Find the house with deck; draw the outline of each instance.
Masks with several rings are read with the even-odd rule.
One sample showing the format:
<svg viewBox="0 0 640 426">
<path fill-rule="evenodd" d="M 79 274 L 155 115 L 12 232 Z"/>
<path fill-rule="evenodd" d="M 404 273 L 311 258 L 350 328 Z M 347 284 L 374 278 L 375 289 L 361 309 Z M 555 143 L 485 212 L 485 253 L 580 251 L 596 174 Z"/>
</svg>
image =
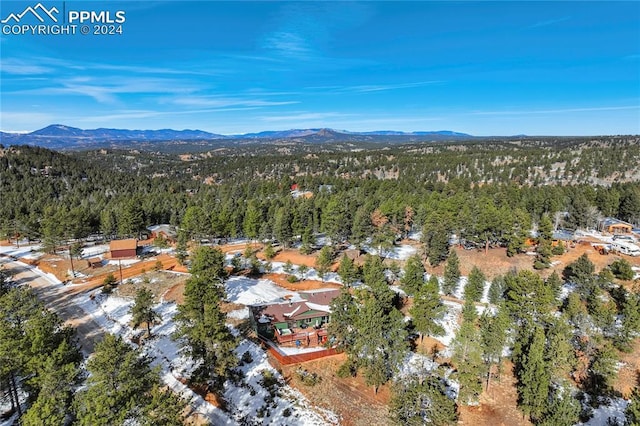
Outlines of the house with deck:
<svg viewBox="0 0 640 426">
<path fill-rule="evenodd" d="M 606 232 L 612 234 L 632 234 L 633 227 L 631 224 L 615 218 L 608 217 L 599 222 L 599 230 L 602 232 Z"/>
<path fill-rule="evenodd" d="M 299 292 L 301 300 L 291 300 L 269 304 L 253 305 L 248 306 L 250 320 L 255 332 L 261 337 L 272 341 L 282 346 L 318 346 L 324 344 L 327 339 L 326 325 L 330 322 L 331 313 L 330 304 L 333 299 L 339 295 L 340 291 L 334 288 Z"/>
</svg>

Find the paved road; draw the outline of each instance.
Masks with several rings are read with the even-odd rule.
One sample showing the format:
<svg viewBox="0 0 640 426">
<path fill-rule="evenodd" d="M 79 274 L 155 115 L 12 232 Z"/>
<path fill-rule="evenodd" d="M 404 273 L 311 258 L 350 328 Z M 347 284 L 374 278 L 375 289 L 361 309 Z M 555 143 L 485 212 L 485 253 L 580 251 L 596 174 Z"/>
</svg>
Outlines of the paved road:
<svg viewBox="0 0 640 426">
<path fill-rule="evenodd" d="M 42 300 L 48 308 L 55 312 L 68 324 L 74 327 L 83 353 L 87 356 L 93 352 L 95 344 L 103 338 L 104 332 L 99 325 L 78 306 L 72 300 L 82 296 L 70 292 L 71 288 L 55 284 L 36 270 L 23 264 L 5 259 L 0 259 L 0 264 L 4 264 L 5 268 L 13 273 L 13 280 L 20 284 L 27 284 L 33 289 L 38 298 Z"/>
</svg>

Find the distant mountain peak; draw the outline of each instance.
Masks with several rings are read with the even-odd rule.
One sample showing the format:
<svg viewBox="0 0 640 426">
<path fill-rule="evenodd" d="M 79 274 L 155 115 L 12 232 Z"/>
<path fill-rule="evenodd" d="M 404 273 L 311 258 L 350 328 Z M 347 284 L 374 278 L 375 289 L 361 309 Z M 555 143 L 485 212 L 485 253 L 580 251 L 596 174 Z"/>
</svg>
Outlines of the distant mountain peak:
<svg viewBox="0 0 640 426">
<path fill-rule="evenodd" d="M 180 130 L 167 129 L 153 130 L 137 130 L 102 128 L 92 129 L 82 129 L 60 124 L 52 124 L 41 129 L 28 133 L 0 133 L 0 143 L 9 144 L 29 144 L 43 146 L 51 148 L 89 148 L 101 145 L 144 142 L 151 143 L 160 141 L 173 142 L 225 140 L 258 140 L 262 142 L 289 140 L 293 142 L 314 143 L 351 142 L 397 143 L 427 141 L 441 141 L 467 139 L 473 138 L 473 136 L 448 130 L 407 132 L 389 130 L 365 132 L 352 132 L 345 130 L 337 130 L 330 128 L 315 128 L 266 131 L 228 136 L 190 129 Z"/>
</svg>

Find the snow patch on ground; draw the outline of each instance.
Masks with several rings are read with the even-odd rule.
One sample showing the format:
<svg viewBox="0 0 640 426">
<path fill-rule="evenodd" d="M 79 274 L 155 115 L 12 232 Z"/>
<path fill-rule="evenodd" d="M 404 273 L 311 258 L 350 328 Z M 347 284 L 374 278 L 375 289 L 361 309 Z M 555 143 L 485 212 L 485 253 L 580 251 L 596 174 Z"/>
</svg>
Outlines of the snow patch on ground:
<svg viewBox="0 0 640 426">
<path fill-rule="evenodd" d="M 437 321 L 445 330 L 444 336 L 434 337 L 446 346 L 449 346 L 454 338 L 458 329 L 459 329 L 458 318 L 462 311 L 462 306 L 457 303 L 445 300 L 443 303 L 446 307 L 446 311 L 443 319 Z"/>
<path fill-rule="evenodd" d="M 489 303 L 489 291 L 491 286 L 491 282 L 489 281 L 485 281 L 484 285 L 483 290 L 481 301 L 483 303 Z"/>
<path fill-rule="evenodd" d="M 417 249 L 409 245 L 404 244 L 392 247 L 390 250 L 382 250 L 381 256 L 385 257 L 388 259 L 401 260 L 405 260 L 416 253 Z M 361 247 L 368 253 L 372 255 L 378 255 L 380 251 L 376 248 L 365 244 Z"/>
<path fill-rule="evenodd" d="M 232 311 L 231 311 L 227 313 L 227 317 L 230 318 L 240 320 L 248 319 L 249 317 L 249 313 L 248 309 L 240 309 Z"/>
<path fill-rule="evenodd" d="M 467 276 L 462 276 L 459 280 L 456 288 L 453 292 L 453 296 L 454 296 L 459 299 L 463 300 L 464 298 L 464 290 L 467 284 L 468 280 Z"/>
<path fill-rule="evenodd" d="M 405 358 L 396 377 L 398 379 L 408 379 L 417 376 L 423 376 L 427 373 L 437 369 L 438 363 L 435 362 L 430 358 L 424 355 L 411 352 Z"/>
<path fill-rule="evenodd" d="M 630 401 L 621 398 L 616 398 L 611 400 L 608 405 L 603 405 L 593 411 L 593 417 L 585 423 L 579 423 L 576 425 L 593 426 L 608 426 L 608 419 L 616 420 L 618 424 L 624 424 L 626 419 L 625 415 L 625 411 Z"/>
<path fill-rule="evenodd" d="M 285 296 L 290 296 L 292 301 L 298 301 L 302 300 L 298 293 L 290 291 L 278 286 L 270 280 L 264 279 L 255 279 L 238 276 L 234 276 L 227 280 L 226 285 L 227 299 L 229 302 L 248 305 L 283 301 Z"/>
<path fill-rule="evenodd" d="M 422 231 L 416 231 L 408 234 L 408 239 L 416 241 L 421 241 L 423 236 Z"/>
<path fill-rule="evenodd" d="M 5 246 L 0 246 L 0 253 L 17 258 L 21 258 L 34 259 L 42 256 L 41 250 L 43 249 L 41 244 L 26 245 L 22 245 L 22 242 L 20 247 L 16 247 L 15 245 Z"/>
<path fill-rule="evenodd" d="M 114 265 L 119 266 L 117 265 L 128 266 L 137 263 L 141 261 L 140 259 L 122 259 L 120 260 L 109 260 L 108 264 L 110 265 Z"/>
<path fill-rule="evenodd" d="M 226 382 L 224 396 L 236 421 L 240 421 L 244 418 L 251 419 L 262 419 L 262 424 L 311 426 L 333 424 L 338 424 L 338 418 L 331 412 L 326 420 L 317 413 L 309 409 L 309 403 L 304 396 L 285 384 L 282 377 L 268 362 L 265 352 L 253 343 L 244 339 L 236 349 L 236 353 L 239 358 L 247 351 L 251 356 L 252 362 L 241 366 L 240 370 L 244 373 L 244 384 L 240 386 L 234 386 Z M 270 391 L 263 386 L 263 372 L 269 372 L 279 383 Z"/>
<path fill-rule="evenodd" d="M 82 258 L 88 258 L 97 256 L 101 254 L 103 254 L 109 251 L 109 244 L 102 244 L 98 245 L 85 247 L 82 250 Z"/>
</svg>

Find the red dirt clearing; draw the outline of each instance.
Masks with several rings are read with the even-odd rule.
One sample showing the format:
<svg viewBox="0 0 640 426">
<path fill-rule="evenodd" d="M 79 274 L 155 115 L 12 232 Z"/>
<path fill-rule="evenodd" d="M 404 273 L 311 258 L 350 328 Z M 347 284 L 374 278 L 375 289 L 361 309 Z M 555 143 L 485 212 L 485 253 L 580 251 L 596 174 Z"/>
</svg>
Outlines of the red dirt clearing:
<svg viewBox="0 0 640 426">
<path fill-rule="evenodd" d="M 461 406 L 459 423 L 476 426 L 501 426 L 532 425 L 529 421 L 523 418 L 522 414 L 517 407 L 517 393 L 515 387 L 515 379 L 512 373 L 513 366 L 509 361 L 505 361 L 500 381 L 494 380 L 488 392 L 483 392 L 480 398 L 480 405 L 475 407 Z"/>
</svg>

